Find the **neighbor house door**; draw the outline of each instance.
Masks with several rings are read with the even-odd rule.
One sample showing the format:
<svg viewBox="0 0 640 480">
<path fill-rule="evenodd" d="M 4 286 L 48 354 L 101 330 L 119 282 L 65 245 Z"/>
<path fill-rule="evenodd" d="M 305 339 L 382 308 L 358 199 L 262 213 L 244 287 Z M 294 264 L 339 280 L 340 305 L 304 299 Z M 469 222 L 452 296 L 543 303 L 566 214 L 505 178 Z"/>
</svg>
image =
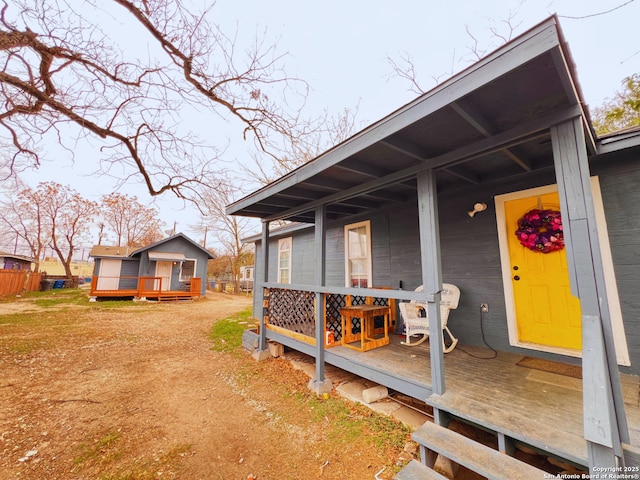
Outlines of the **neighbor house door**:
<svg viewBox="0 0 640 480">
<path fill-rule="evenodd" d="M 566 248 L 546 253 L 531 250 L 521 244 L 516 235 L 518 220 L 533 209 L 546 209 L 560 211 L 557 184 L 495 196 L 496 213 L 508 330 L 510 345 L 578 357 L 582 356 L 581 311 L 579 299 L 571 294 Z M 622 365 L 630 365 L 630 361 L 611 254 L 600 188 L 597 177 L 592 177 L 591 184 L 605 279 L 606 289 L 618 363 Z"/>
<path fill-rule="evenodd" d="M 161 291 L 166 291 L 170 290 L 171 282 L 171 276 L 172 272 L 173 262 L 167 261 L 156 261 L 156 271 L 155 276 L 161 278 L 161 285 L 156 285 L 156 289 L 161 289 Z"/>
<path fill-rule="evenodd" d="M 97 290 L 118 290 L 120 278 L 122 260 L 118 259 L 101 259 L 100 264 L 97 283 Z"/>
</svg>

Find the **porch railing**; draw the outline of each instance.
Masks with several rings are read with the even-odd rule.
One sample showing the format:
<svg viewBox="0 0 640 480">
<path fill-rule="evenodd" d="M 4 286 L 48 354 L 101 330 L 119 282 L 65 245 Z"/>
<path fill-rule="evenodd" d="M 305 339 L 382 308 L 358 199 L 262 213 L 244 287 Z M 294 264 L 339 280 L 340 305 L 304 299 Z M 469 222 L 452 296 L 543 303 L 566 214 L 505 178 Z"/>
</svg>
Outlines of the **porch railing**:
<svg viewBox="0 0 640 480">
<path fill-rule="evenodd" d="M 264 288 L 264 294 L 265 324 L 266 328 L 278 331 L 283 334 L 311 344 L 315 344 L 316 319 L 315 310 L 316 295 L 314 291 L 291 288 Z M 396 317 L 396 300 L 393 298 L 325 292 L 322 296 L 323 308 L 324 330 L 332 333 L 333 340 L 325 343 L 328 347 L 340 343 L 343 336 L 349 341 L 359 333 L 361 327 L 359 319 L 355 319 L 347 332 L 342 332 L 340 309 L 346 306 L 366 304 L 390 306 L 390 329 L 394 328 Z M 373 327 L 383 329 L 383 317 L 379 317 Z M 388 289 L 388 287 L 373 287 L 377 289 Z"/>
<path fill-rule="evenodd" d="M 163 288 L 163 282 L 166 282 L 166 278 L 146 276 L 142 277 L 132 276 L 126 276 L 100 277 L 94 276 L 91 283 L 90 296 L 107 296 L 122 297 L 126 296 L 141 297 L 155 297 L 170 296 L 199 297 L 201 290 L 201 278 L 193 278 L 188 281 L 182 283 L 181 289 L 177 290 L 168 290 Z"/>
</svg>

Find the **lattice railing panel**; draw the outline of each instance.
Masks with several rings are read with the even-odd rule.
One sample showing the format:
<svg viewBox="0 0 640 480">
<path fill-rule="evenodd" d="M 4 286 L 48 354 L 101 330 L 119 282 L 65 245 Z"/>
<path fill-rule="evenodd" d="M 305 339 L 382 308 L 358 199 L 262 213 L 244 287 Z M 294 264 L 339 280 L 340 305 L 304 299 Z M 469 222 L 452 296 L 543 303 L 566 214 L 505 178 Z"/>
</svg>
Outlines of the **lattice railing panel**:
<svg viewBox="0 0 640 480">
<path fill-rule="evenodd" d="M 277 326 L 298 333 L 312 337 L 315 337 L 315 293 L 304 291 L 284 289 L 270 289 L 269 294 L 269 301 L 267 311 L 268 319 L 269 324 Z"/>
<path fill-rule="evenodd" d="M 308 337 L 315 338 L 315 292 L 275 288 L 266 290 L 265 301 L 265 309 L 266 321 L 270 324 Z M 349 295 L 329 293 L 323 295 L 324 307 L 324 321 L 326 330 L 333 332 L 333 345 L 339 344 L 344 335 L 348 338 L 361 332 L 361 320 L 353 317 L 347 332 L 342 332 L 342 325 L 340 309 L 346 306 L 368 304 L 379 306 L 388 306 L 392 303 L 390 328 L 393 328 L 395 303 L 390 299 L 383 297 L 370 297 L 363 295 Z M 384 328 L 384 316 L 374 318 L 374 329 Z"/>
<path fill-rule="evenodd" d="M 337 342 L 342 338 L 342 330 L 340 309 L 346 306 L 347 304 L 345 295 L 337 294 L 324 294 L 325 302 L 325 321 L 326 329 L 333 331 L 334 337 Z"/>
<path fill-rule="evenodd" d="M 380 306 L 389 306 L 389 300 L 388 298 L 380 297 L 373 297 L 372 302 L 373 305 Z"/>
<path fill-rule="evenodd" d="M 366 296 L 356 295 L 352 295 L 351 298 L 351 305 L 359 305 L 366 304 L 367 302 L 367 298 Z"/>
<path fill-rule="evenodd" d="M 352 295 L 351 298 L 351 305 L 371 304 L 378 306 L 389 306 L 389 299 L 385 297 L 370 297 L 358 295 Z M 384 316 L 374 317 L 374 328 L 378 329 L 382 329 L 384 326 Z M 350 333 L 356 334 L 360 332 L 360 320 L 356 318 L 353 319 L 352 332 Z M 396 317 L 393 313 L 391 317 Z"/>
</svg>

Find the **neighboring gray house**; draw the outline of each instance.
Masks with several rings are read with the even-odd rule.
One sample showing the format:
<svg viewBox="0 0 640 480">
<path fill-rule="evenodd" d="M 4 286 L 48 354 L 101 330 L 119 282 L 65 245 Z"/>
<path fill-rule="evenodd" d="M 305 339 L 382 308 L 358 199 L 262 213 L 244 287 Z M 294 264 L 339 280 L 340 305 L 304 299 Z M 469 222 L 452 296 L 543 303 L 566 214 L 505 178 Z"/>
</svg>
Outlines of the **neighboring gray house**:
<svg viewBox="0 0 640 480">
<path fill-rule="evenodd" d="M 89 255 L 95 259 L 94 274 L 90 293 L 90 297 L 126 297 L 172 299 L 206 296 L 207 260 L 215 258 L 210 252 L 181 232 L 146 247 L 134 249 L 130 247 L 94 246 Z"/>
<path fill-rule="evenodd" d="M 480 459 L 467 467 L 490 477 L 493 451 L 462 441 L 446 427 L 453 418 L 494 433 L 504 471 L 491 478 L 542 478 L 541 473 L 514 459 L 516 447 L 537 451 L 551 460 L 598 475 L 604 472 L 636 472 L 640 461 L 640 293 L 640 129 L 599 138 L 594 133 L 569 51 L 554 15 L 437 87 L 287 175 L 227 207 L 228 214 L 262 218 L 262 234 L 249 240 L 256 242 L 254 316 L 260 320 L 259 333 L 246 332 L 257 358 L 265 356 L 267 338 L 316 358 L 316 377 L 309 386 L 319 393 L 332 387 L 323 370 L 326 362 L 431 405 L 435 421 L 416 432 L 414 438 L 422 444 L 422 463 L 431 466 L 436 452 L 462 463 Z M 390 335 L 389 343 L 367 351 L 353 351 L 341 338 L 358 334 L 355 329 L 343 332 L 340 310 L 348 302 L 364 303 L 364 299 L 427 302 L 431 339 L 417 348 L 399 344 L 400 335 Z M 461 291 L 460 302 L 447 321 L 460 343 L 454 351 L 443 355 L 439 302 L 442 283 L 455 284 Z M 410 466 L 402 478 L 432 478 L 423 467 Z M 578 367 L 582 380 L 559 374 L 569 366 Z M 270 223 L 284 219 L 296 223 L 270 232 Z M 401 318 L 389 328 L 401 332 Z M 543 372 L 544 362 L 557 373 Z M 546 472 L 559 473 L 550 462 Z M 423 476 L 409 476 L 415 467 Z M 425 292 L 413 291 L 422 284 Z"/>
</svg>

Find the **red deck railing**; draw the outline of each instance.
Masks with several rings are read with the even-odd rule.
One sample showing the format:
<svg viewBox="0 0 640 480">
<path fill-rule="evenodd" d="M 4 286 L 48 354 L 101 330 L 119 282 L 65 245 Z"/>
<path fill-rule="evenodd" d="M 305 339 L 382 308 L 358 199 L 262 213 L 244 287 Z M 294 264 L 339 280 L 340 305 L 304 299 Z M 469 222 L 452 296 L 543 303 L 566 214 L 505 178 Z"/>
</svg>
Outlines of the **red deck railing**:
<svg viewBox="0 0 640 480">
<path fill-rule="evenodd" d="M 113 277 L 101 277 L 93 276 L 90 291 L 90 296 L 95 297 L 127 297 L 150 298 L 166 299 L 173 298 L 196 298 L 201 296 L 201 278 L 193 278 L 188 281 L 181 284 L 185 287 L 178 290 L 168 290 L 163 288 L 163 281 L 167 281 L 161 277 L 144 276 L 144 277 L 123 276 Z"/>
</svg>

